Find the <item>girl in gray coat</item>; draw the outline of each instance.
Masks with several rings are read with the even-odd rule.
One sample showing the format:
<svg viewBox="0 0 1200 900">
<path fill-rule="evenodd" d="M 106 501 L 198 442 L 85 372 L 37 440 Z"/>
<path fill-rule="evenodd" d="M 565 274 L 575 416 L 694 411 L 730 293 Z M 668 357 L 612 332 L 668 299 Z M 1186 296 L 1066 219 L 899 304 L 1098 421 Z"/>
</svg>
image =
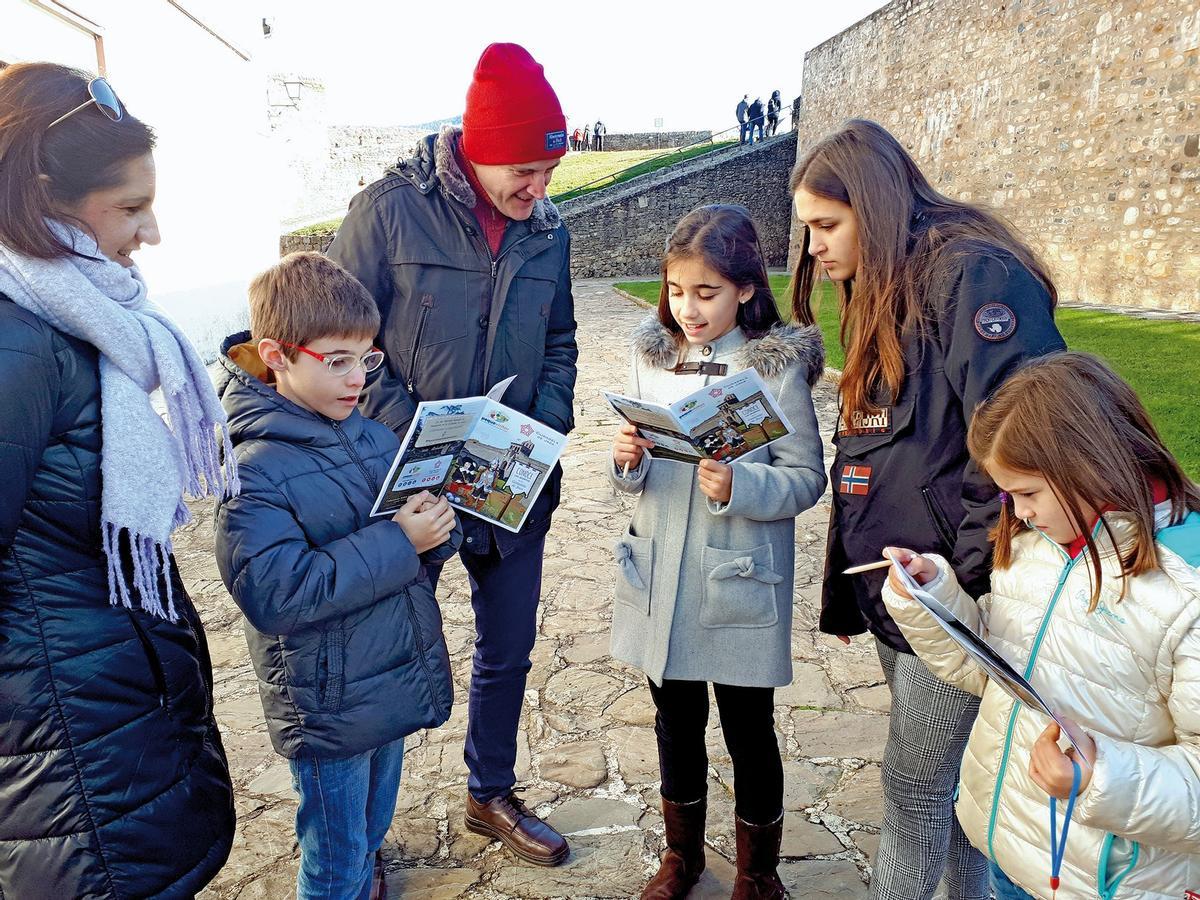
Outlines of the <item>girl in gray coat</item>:
<svg viewBox="0 0 1200 900">
<path fill-rule="evenodd" d="M 791 632 L 795 517 L 818 501 L 827 483 L 810 387 L 824 368 L 823 344 L 810 312 L 798 328 L 780 323 L 753 221 L 741 206 L 705 206 L 681 219 L 667 242 L 658 312 L 635 332 L 630 395 L 668 404 L 724 375 L 754 367 L 771 389 L 796 432 L 739 457 L 731 465 L 706 459 L 697 466 L 649 455 L 653 443 L 625 424 L 615 438 L 610 476 L 617 489 L 640 496 L 632 522 L 615 549 L 618 567 L 612 638 L 612 656 L 645 670 L 655 705 L 667 847 L 659 870 L 642 894 L 642 898 L 683 898 L 703 872 L 707 769 L 704 735 L 708 716 L 708 682 L 712 682 L 736 783 L 737 876 L 734 900 L 785 896 L 776 872 L 782 829 L 783 774 L 774 731 L 773 691 L 791 682 Z"/>
</svg>

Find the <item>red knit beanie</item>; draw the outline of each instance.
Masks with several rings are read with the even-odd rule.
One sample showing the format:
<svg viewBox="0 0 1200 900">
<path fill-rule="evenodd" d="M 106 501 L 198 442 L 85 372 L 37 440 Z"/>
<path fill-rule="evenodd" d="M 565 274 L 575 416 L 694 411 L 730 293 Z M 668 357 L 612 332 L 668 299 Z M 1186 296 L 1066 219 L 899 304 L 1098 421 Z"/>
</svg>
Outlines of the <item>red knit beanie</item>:
<svg viewBox="0 0 1200 900">
<path fill-rule="evenodd" d="M 487 47 L 480 58 L 467 93 L 463 122 L 462 152 L 467 159 L 480 165 L 503 165 L 538 161 L 561 157 L 567 151 L 566 124 L 557 96 L 545 77 L 543 69 L 524 48 L 516 44 L 493 43 Z"/>
</svg>

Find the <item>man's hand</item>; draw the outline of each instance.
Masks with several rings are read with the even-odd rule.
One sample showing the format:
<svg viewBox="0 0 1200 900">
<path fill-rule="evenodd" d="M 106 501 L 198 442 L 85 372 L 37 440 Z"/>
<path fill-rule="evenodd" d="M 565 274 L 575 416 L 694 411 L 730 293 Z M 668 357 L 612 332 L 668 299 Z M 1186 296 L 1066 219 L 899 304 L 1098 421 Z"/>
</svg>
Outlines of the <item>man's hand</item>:
<svg viewBox="0 0 1200 900">
<path fill-rule="evenodd" d="M 938 574 L 937 565 L 932 561 L 908 549 L 891 547 L 884 547 L 884 555 L 900 563 L 919 585 L 925 585 L 937 578 Z M 896 594 L 911 601 L 911 596 L 906 589 L 896 578 L 894 572 L 889 569 L 888 584 Z"/>
<path fill-rule="evenodd" d="M 1057 744 L 1060 734 L 1059 725 L 1052 720 L 1035 742 L 1030 758 L 1029 773 L 1034 782 L 1050 796 L 1063 800 L 1069 799 L 1073 778 L 1072 760 L 1080 762 L 1081 776 L 1078 792 L 1082 793 L 1090 782 L 1097 752 L 1094 740 L 1071 721 L 1064 719 L 1064 724 L 1083 750 L 1083 759 L 1077 760 L 1075 747 L 1071 747 L 1064 753 Z"/>
<path fill-rule="evenodd" d="M 644 450 L 655 446 L 654 442 L 639 435 L 634 425 L 624 421 L 619 427 L 613 446 L 613 459 L 616 466 L 621 469 L 625 467 L 634 468 L 640 465 Z"/>
<path fill-rule="evenodd" d="M 699 487 L 706 497 L 715 502 L 726 503 L 730 502 L 733 477 L 733 471 L 731 466 L 708 458 L 700 459 L 698 470 Z"/>
<path fill-rule="evenodd" d="M 445 497 L 435 498 L 427 491 L 423 491 L 410 497 L 399 511 L 392 518 L 404 531 L 418 554 L 439 546 L 447 540 L 452 532 L 456 523 L 456 516 Z"/>
</svg>

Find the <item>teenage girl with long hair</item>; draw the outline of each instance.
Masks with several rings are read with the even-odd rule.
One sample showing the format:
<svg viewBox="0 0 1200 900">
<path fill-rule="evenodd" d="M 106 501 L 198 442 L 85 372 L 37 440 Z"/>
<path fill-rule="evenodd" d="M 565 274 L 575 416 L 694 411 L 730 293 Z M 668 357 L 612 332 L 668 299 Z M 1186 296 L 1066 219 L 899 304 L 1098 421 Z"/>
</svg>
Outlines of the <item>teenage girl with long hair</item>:
<svg viewBox="0 0 1200 900">
<path fill-rule="evenodd" d="M 899 542 L 937 550 L 949 559 L 965 589 L 976 597 L 987 590 L 990 554 L 986 531 L 1000 513 L 994 485 L 970 463 L 965 440 L 971 413 L 1021 360 L 1064 348 L 1052 317 L 1056 296 L 1050 276 L 1022 239 L 995 214 L 936 192 L 898 141 L 877 123 L 853 119 L 814 146 L 796 165 L 790 183 L 804 240 L 793 282 L 793 308 L 804 309 L 821 275 L 833 280 L 838 296 L 845 363 L 839 386 L 841 414 L 834 440 L 837 450 L 831 473 L 834 489 L 820 627 L 849 644 L 849 636 L 870 631 L 892 694 L 891 716 L 882 769 L 885 815 L 870 895 L 881 900 L 920 900 L 931 897 L 944 873 L 952 900 L 989 897 L 986 860 L 970 846 L 954 818 L 952 801 L 961 757 L 979 699 L 941 682 L 928 672 L 889 615 L 881 597 L 883 572 L 843 575 L 846 567 L 879 560 L 882 547 Z"/>
</svg>

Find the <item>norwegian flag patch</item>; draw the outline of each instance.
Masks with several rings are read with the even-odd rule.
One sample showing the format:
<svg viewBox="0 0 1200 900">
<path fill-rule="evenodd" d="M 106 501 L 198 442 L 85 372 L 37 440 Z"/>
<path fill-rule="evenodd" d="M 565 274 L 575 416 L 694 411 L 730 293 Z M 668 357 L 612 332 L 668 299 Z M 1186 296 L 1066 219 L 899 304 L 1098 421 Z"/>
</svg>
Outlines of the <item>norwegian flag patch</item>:
<svg viewBox="0 0 1200 900">
<path fill-rule="evenodd" d="M 847 465 L 843 467 L 838 489 L 840 493 L 851 495 L 866 495 L 869 489 L 872 469 L 868 466 L 861 466 Z"/>
</svg>

